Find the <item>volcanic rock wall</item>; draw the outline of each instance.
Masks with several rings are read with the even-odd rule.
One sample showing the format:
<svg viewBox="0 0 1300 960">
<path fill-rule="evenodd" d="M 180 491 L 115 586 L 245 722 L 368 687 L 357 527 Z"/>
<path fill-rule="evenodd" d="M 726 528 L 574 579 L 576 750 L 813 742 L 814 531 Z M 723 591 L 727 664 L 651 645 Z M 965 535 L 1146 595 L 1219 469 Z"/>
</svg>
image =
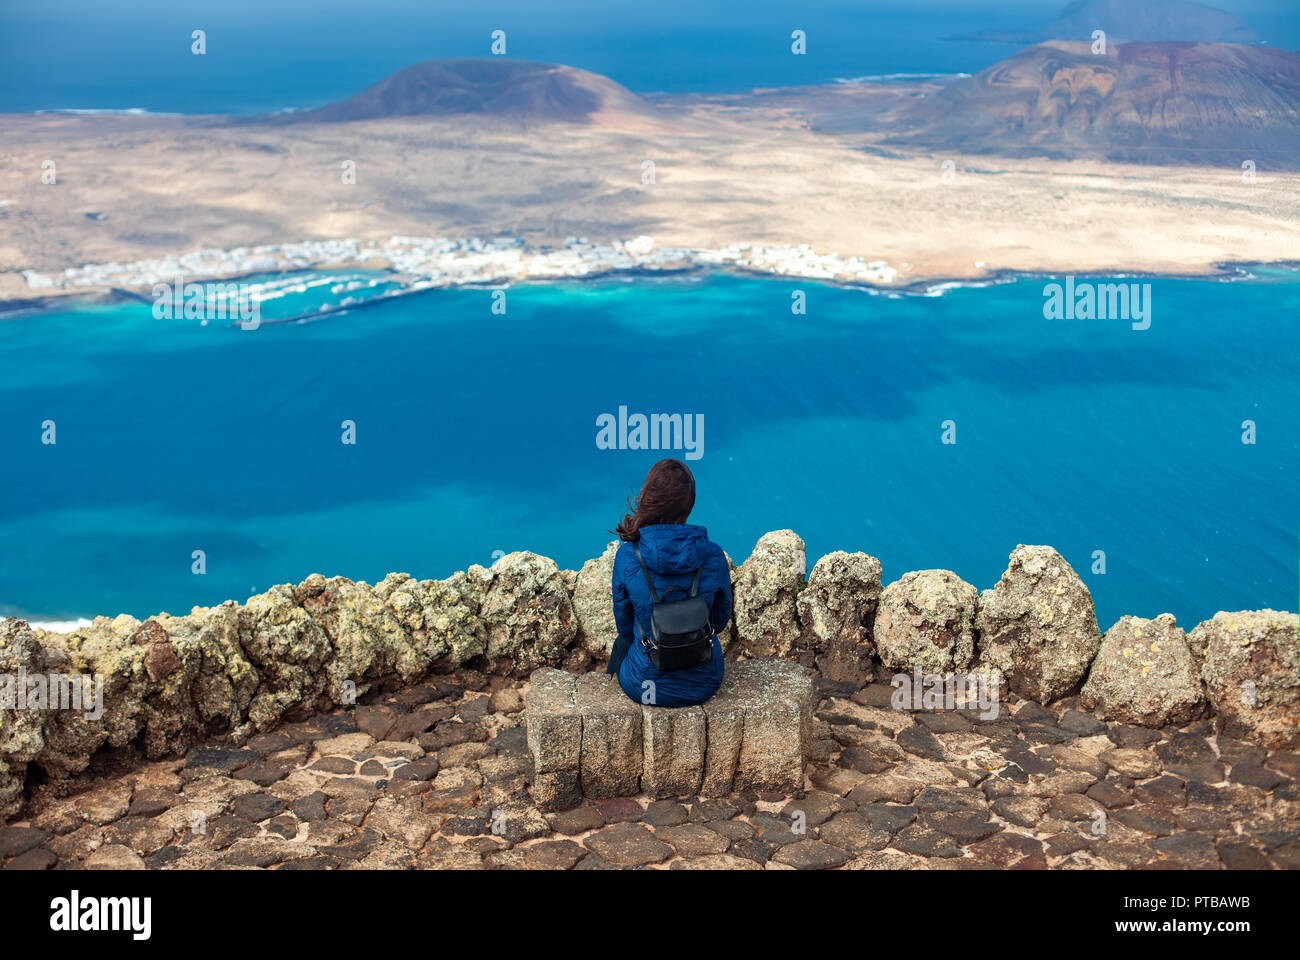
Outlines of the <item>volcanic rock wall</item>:
<svg viewBox="0 0 1300 960">
<path fill-rule="evenodd" d="M 376 586 L 314 574 L 297 585 L 279 585 L 240 604 L 231 601 L 182 616 L 101 618 L 67 635 L 34 630 L 17 618 L 0 619 L 0 819 L 20 810 L 25 780 L 34 773 L 55 781 L 79 774 L 101 748 L 137 747 L 150 760 L 180 754 L 208 736 L 225 734 L 236 743 L 281 721 L 352 703 L 378 681 L 395 676 L 406 682 L 465 664 L 488 672 L 524 674 L 544 665 L 579 671 L 606 657 L 616 635 L 608 588 L 616 544 L 578 571 L 562 571 L 548 558 L 522 551 L 434 582 L 394 572 Z M 830 689 L 858 687 L 879 671 L 992 674 L 1018 695 L 1045 703 L 1079 691 L 1083 703 L 1102 717 L 1155 726 L 1213 715 L 1221 732 L 1276 748 L 1300 747 L 1300 666 L 1297 615 L 1269 610 L 1218 614 L 1186 633 L 1166 614 L 1151 620 L 1125 616 L 1102 636 L 1088 589 L 1051 546 L 1018 546 L 998 584 L 981 593 L 948 570 L 916 571 L 882 587 L 880 561 L 863 553 L 828 553 L 807 573 L 804 541 L 786 529 L 763 535 L 749 558 L 734 570 L 735 616 L 721 638 L 728 657 L 781 657 L 815 668 Z M 103 715 L 22 702 L 18 683 L 57 675 L 102 677 Z"/>
</svg>

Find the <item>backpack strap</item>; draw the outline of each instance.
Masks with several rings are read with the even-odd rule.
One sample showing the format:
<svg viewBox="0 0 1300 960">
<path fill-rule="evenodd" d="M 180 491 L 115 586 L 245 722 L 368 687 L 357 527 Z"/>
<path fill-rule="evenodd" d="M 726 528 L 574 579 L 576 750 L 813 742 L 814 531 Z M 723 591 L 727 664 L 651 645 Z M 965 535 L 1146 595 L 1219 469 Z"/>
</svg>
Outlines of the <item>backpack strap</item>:
<svg viewBox="0 0 1300 960">
<path fill-rule="evenodd" d="M 650 574 L 642 558 L 639 548 L 639 544 L 634 540 L 634 550 L 649 588 L 653 602 L 658 603 L 660 599 L 656 591 Z"/>
<path fill-rule="evenodd" d="M 661 602 L 660 598 L 656 592 L 651 576 L 640 552 L 638 543 L 633 540 L 634 550 L 650 591 L 652 599 L 655 603 Z M 694 597 L 699 595 L 699 589 L 703 566 L 702 564 L 695 572 L 694 578 L 690 589 L 689 596 Z"/>
</svg>

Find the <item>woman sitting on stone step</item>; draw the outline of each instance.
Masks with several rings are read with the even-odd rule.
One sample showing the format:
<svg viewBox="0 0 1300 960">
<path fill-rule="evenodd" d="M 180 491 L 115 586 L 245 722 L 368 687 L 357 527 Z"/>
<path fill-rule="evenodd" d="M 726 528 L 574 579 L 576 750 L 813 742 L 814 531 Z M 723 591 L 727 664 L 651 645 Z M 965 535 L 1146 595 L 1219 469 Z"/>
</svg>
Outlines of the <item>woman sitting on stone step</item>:
<svg viewBox="0 0 1300 960">
<path fill-rule="evenodd" d="M 705 527 L 686 523 L 695 502 L 695 480 L 687 466 L 679 460 L 665 458 L 651 467 L 637 501 L 615 530 L 623 542 L 616 555 L 612 579 L 612 599 L 618 634 L 607 668 L 631 700 L 652 706 L 675 707 L 703 704 L 718 690 L 724 675 L 723 654 L 716 634 L 731 620 L 732 590 L 727 560 L 722 548 L 709 540 Z"/>
</svg>

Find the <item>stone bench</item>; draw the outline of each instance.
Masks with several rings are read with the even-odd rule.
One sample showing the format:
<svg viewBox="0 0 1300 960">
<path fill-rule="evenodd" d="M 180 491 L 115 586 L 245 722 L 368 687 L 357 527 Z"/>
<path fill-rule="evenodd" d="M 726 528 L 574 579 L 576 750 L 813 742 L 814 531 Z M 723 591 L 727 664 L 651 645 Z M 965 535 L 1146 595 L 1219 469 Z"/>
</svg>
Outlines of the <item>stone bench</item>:
<svg viewBox="0 0 1300 960">
<path fill-rule="evenodd" d="M 743 790 L 786 796 L 802 787 L 809 741 L 814 689 L 806 669 L 782 660 L 743 660 L 727 664 L 723 685 L 704 706 L 665 708 L 639 705 L 626 697 L 614 678 L 600 672 L 577 676 L 551 667 L 534 670 L 524 704 L 527 740 L 533 763 L 532 785 L 534 801 L 542 810 L 568 809 L 586 799 L 599 800 L 645 793 L 653 798 L 715 796 Z"/>
</svg>

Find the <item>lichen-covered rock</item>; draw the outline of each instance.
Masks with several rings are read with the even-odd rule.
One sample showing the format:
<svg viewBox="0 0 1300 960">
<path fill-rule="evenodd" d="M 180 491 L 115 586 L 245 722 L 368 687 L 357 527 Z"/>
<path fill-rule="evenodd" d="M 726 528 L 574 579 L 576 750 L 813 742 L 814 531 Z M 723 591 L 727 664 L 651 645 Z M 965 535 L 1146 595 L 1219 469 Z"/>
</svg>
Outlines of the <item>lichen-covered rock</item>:
<svg viewBox="0 0 1300 960">
<path fill-rule="evenodd" d="M 806 643 L 811 647 L 815 662 L 822 676 L 837 682 L 866 683 L 872 678 L 870 661 L 875 649 L 872 639 L 872 627 L 882 590 L 880 560 L 867 554 L 835 551 L 818 560 L 797 600 L 797 608 Z"/>
<path fill-rule="evenodd" d="M 0 823 L 21 811 L 23 788 L 26 776 L 27 764 L 14 760 L 0 759 Z"/>
<path fill-rule="evenodd" d="M 1300 680 L 1296 615 L 1266 611 L 1218 614 L 1185 637 L 1168 614 L 1149 621 L 1125 616 L 1101 641 L 1087 588 L 1051 547 L 1018 547 L 999 585 L 981 596 L 949 571 L 915 571 L 881 591 L 879 562 L 863 554 L 833 553 L 821 559 L 805 586 L 803 542 L 789 530 L 766 535 L 735 576 L 737 639 L 744 651 L 788 658 L 729 661 L 722 689 L 701 709 L 642 709 L 604 675 L 537 670 L 524 708 L 535 802 L 559 810 L 582 801 L 646 791 L 654 796 L 717 795 L 744 789 L 783 796 L 801 788 L 811 742 L 813 684 L 792 654 L 816 663 L 830 680 L 855 680 L 872 642 L 891 669 L 942 673 L 986 669 L 1004 673 L 1017 693 L 1043 702 L 1070 693 L 1087 673 L 1081 704 L 1122 722 L 1149 725 L 1183 723 L 1202 714 L 1201 679 L 1222 733 L 1276 748 L 1300 748 Z M 297 587 L 280 585 L 239 605 L 229 602 L 182 616 L 100 618 L 66 635 L 32 630 L 16 619 L 0 620 L 0 819 L 18 812 L 25 779 L 36 765 L 54 782 L 85 771 L 97 749 L 141 746 L 149 759 L 180 754 L 208 735 L 226 734 L 235 746 L 285 715 L 348 702 L 339 689 L 350 680 L 357 688 L 390 677 L 413 682 L 437 661 L 520 670 L 555 663 L 584 666 L 613 640 L 607 588 L 615 544 L 575 574 L 531 553 L 507 554 L 490 571 L 475 565 L 440 582 L 391 574 L 376 586 L 314 575 Z M 20 708 L 6 701 L 5 678 L 22 673 L 96 679 L 80 709 Z M 938 750 L 932 735 L 923 730 L 905 749 Z M 913 779 L 939 776 L 943 769 L 929 760 Z"/>
<path fill-rule="evenodd" d="M 611 587 L 614 560 L 621 541 L 610 542 L 600 557 L 587 560 L 577 574 L 572 590 L 572 602 L 578 625 L 578 641 L 590 654 L 607 658 L 617 637 L 617 627 L 613 614 Z"/>
<path fill-rule="evenodd" d="M 1209 631 L 1201 631 L 1199 625 L 1186 633 L 1187 643 L 1196 669 L 1199 676 L 1205 658 L 1205 648 L 1209 635 Z"/>
<path fill-rule="evenodd" d="M 162 614 L 156 618 L 166 631 L 175 649 L 179 651 L 197 648 L 200 658 L 198 672 L 190 681 L 189 694 L 198 721 L 207 733 L 229 732 L 238 740 L 246 731 L 247 710 L 259 684 L 259 673 L 245 655 L 239 637 L 239 607 L 231 600 L 211 608 L 195 607 L 187 617 L 172 617 Z M 181 653 L 182 663 L 188 659 Z"/>
<path fill-rule="evenodd" d="M 1205 702 L 1200 679 L 1184 634 L 1171 614 L 1162 614 L 1153 620 L 1124 616 L 1106 632 L 1081 692 L 1082 705 L 1104 718 L 1125 723 L 1155 727 L 1189 722 L 1204 713 Z"/>
<path fill-rule="evenodd" d="M 1219 731 L 1228 736 L 1252 740 L 1271 748 L 1296 750 L 1300 745 L 1300 653 L 1297 649 L 1299 622 L 1296 614 L 1269 610 L 1219 613 L 1191 630 L 1192 644 L 1204 651 L 1201 674 Z"/>
<path fill-rule="evenodd" d="M 716 633 L 721 648 L 725 654 L 737 640 L 734 604 L 734 595 L 736 579 L 736 567 L 730 555 L 724 549 L 724 556 L 726 560 L 728 569 L 728 581 L 732 586 L 733 593 L 732 602 L 732 611 L 725 628 Z"/>
<path fill-rule="evenodd" d="M 214 608 L 195 608 L 189 616 L 177 617 L 164 613 L 144 621 L 128 640 L 131 645 L 143 649 L 144 687 L 137 682 L 126 688 L 130 696 L 139 695 L 143 726 L 142 746 L 147 757 L 154 759 L 185 752 L 207 734 L 228 733 L 238 740 L 248 732 L 243 718 L 258 684 L 258 673 L 244 656 L 238 634 L 238 607 L 231 601 Z M 105 693 L 105 712 L 110 718 L 120 712 L 135 713 L 110 686 Z M 53 739 L 65 740 L 66 730 Z"/>
<path fill-rule="evenodd" d="M 1102 642 L 1090 592 L 1064 558 L 1051 546 L 1019 546 L 1011 553 L 1008 567 L 994 589 L 981 593 L 976 620 L 981 667 L 1000 670 L 1014 693 L 1041 703 L 1052 702 L 1077 690 Z"/>
<path fill-rule="evenodd" d="M 423 644 L 412 638 L 389 608 L 366 584 L 339 577 L 328 579 L 314 573 L 295 589 L 295 599 L 324 630 L 329 638 L 332 654 L 327 666 L 328 683 L 324 691 L 335 705 L 351 704 L 369 685 L 365 682 L 395 674 L 408 684 L 422 676 L 432 661 Z"/>
<path fill-rule="evenodd" d="M 942 674 L 964 671 L 972 664 L 975 652 L 974 626 L 978 594 L 976 588 L 948 570 L 923 570 L 908 573 L 882 590 L 874 624 L 874 640 L 882 663 L 891 670 L 902 672 L 917 670 L 927 674 Z"/>
<path fill-rule="evenodd" d="M 490 570 L 491 578 L 480 612 L 487 634 L 486 656 L 492 662 L 507 661 L 517 670 L 525 671 L 562 661 L 577 632 L 577 621 L 570 597 L 555 561 L 530 552 L 509 553 L 499 559 Z"/>
<path fill-rule="evenodd" d="M 736 571 L 734 579 L 734 613 L 737 641 L 744 652 L 753 657 L 788 657 L 797 645 L 800 634 L 797 606 L 797 598 L 804 585 L 806 572 L 806 554 L 804 541 L 790 529 L 766 533 L 759 539 L 751 555 Z"/>
<path fill-rule="evenodd" d="M 318 623 L 296 602 L 294 586 L 285 584 L 249 598 L 239 613 L 239 633 L 242 646 L 248 659 L 258 671 L 260 679 L 259 687 L 249 707 L 248 719 L 255 729 L 264 730 L 277 722 L 285 711 L 301 703 L 313 703 L 325 689 L 328 680 L 324 668 L 333 653 L 328 636 Z"/>
<path fill-rule="evenodd" d="M 142 623 L 140 628 L 131 638 L 132 643 L 146 646 L 144 665 L 148 676 L 151 682 L 158 683 L 175 673 L 182 665 L 182 661 L 165 629 L 157 618 L 149 618 Z"/>
<path fill-rule="evenodd" d="M 47 664 L 43 648 L 25 621 L 13 618 L 0 619 L 0 820 L 18 813 L 27 764 L 38 756 L 44 747 L 44 716 L 39 712 L 23 708 L 18 685 L 22 675 L 43 673 Z"/>
<path fill-rule="evenodd" d="M 147 721 L 147 698 L 152 686 L 144 664 L 149 645 L 133 643 L 142 625 L 133 617 L 122 615 L 115 618 L 97 617 L 90 625 L 76 629 L 64 639 L 62 649 L 67 658 L 60 666 L 59 673 L 93 679 L 97 698 L 102 696 L 102 714 L 98 709 L 52 711 L 47 717 L 44 748 L 36 761 L 51 778 L 58 779 L 82 772 L 88 766 L 91 755 L 103 746 L 122 747 L 136 739 Z"/>
<path fill-rule="evenodd" d="M 131 643 L 144 648 L 143 664 L 146 683 L 142 703 L 144 724 L 143 746 L 147 757 L 154 759 L 184 751 L 198 742 L 202 729 L 192 696 L 192 686 L 202 667 L 203 654 L 198 645 L 184 640 L 191 626 L 185 619 L 162 616 L 145 620 L 131 638 Z M 177 630 L 177 637 L 173 640 L 168 627 Z"/>
<path fill-rule="evenodd" d="M 484 653 L 487 647 L 487 631 L 478 613 L 490 579 L 482 567 L 474 566 L 467 572 L 458 572 L 443 581 L 415 580 L 403 573 L 389 574 L 375 589 L 376 596 L 385 602 L 412 639 L 431 660 L 449 659 L 458 665 Z"/>
</svg>

